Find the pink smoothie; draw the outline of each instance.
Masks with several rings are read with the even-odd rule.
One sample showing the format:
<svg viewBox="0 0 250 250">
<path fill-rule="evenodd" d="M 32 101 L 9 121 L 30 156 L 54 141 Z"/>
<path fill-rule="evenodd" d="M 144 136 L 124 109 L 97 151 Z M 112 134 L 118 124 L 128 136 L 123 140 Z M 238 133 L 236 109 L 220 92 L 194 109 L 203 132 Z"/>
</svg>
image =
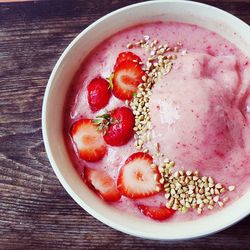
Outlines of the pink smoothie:
<svg viewBox="0 0 250 250">
<path fill-rule="evenodd" d="M 90 109 L 87 100 L 86 87 L 91 80 L 98 76 L 107 77 L 111 75 L 115 61 L 119 53 L 127 50 L 126 45 L 131 42 L 138 41 L 146 35 L 153 39 L 158 39 L 162 45 L 167 43 L 171 46 L 175 46 L 177 42 L 181 42 L 188 54 L 180 52 L 171 72 L 160 79 L 152 90 L 152 95 L 149 103 L 153 128 L 151 137 L 154 142 L 159 142 L 161 151 L 176 163 L 176 169 L 199 170 L 202 175 L 211 176 L 218 182 L 236 187 L 235 191 L 225 193 L 231 203 L 236 200 L 246 192 L 250 185 L 250 125 L 250 100 L 249 96 L 250 84 L 250 62 L 236 46 L 215 33 L 194 25 L 173 22 L 167 23 L 158 22 L 140 25 L 122 31 L 114 35 L 96 47 L 83 62 L 73 80 L 65 105 L 64 131 L 66 144 L 74 166 L 80 174 L 85 166 L 93 168 L 106 170 L 113 178 L 117 178 L 119 169 L 130 155 L 136 151 L 133 139 L 124 146 L 116 147 L 108 147 L 108 152 L 105 158 L 95 163 L 88 163 L 78 158 L 73 149 L 69 134 L 69 130 L 72 124 L 80 118 L 93 118 L 105 111 L 93 113 Z M 119 202 L 110 204 L 118 209 L 145 218 L 137 209 L 136 204 L 157 205 L 163 205 L 167 202 L 162 193 L 152 197 L 133 201 L 123 196 Z M 212 211 L 205 211 L 202 215 L 198 215 L 190 210 L 185 214 L 177 213 L 170 220 L 184 220 L 191 219 L 208 214 L 224 208 L 215 207 Z M 126 105 L 113 96 L 105 110 L 111 110 L 117 107 Z M 145 61 L 149 54 L 140 48 L 132 48 L 131 50 Z M 154 150 L 149 144 L 150 151 Z"/>
</svg>

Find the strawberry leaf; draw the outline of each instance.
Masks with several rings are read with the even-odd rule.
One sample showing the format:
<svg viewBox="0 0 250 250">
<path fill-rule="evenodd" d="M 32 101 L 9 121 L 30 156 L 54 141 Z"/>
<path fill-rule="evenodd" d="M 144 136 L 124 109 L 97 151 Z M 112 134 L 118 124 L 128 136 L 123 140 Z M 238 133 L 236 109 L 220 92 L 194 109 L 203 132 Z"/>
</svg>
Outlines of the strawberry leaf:
<svg viewBox="0 0 250 250">
<path fill-rule="evenodd" d="M 107 120 L 111 119 L 110 118 L 110 114 L 105 114 L 95 117 L 97 118 L 101 118 Z"/>
<path fill-rule="evenodd" d="M 103 130 L 103 124 L 101 124 L 98 126 L 98 130 L 101 131 Z"/>
<path fill-rule="evenodd" d="M 91 121 L 95 124 L 101 124 L 103 121 L 103 119 L 94 119 Z"/>
<path fill-rule="evenodd" d="M 96 116 L 97 119 L 93 119 L 93 123 L 97 124 L 98 126 L 98 130 L 102 132 L 104 136 L 107 132 L 109 126 L 112 122 L 112 119 L 110 114 L 107 113 L 99 116 Z"/>
</svg>

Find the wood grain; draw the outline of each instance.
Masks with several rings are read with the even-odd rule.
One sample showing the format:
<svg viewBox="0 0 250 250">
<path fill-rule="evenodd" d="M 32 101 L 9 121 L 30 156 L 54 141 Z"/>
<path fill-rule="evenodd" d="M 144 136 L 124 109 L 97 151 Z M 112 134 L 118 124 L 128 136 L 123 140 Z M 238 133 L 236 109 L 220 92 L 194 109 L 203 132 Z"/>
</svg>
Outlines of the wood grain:
<svg viewBox="0 0 250 250">
<path fill-rule="evenodd" d="M 43 96 L 49 75 L 60 54 L 75 36 L 87 26 L 100 17 L 111 11 L 138 1 L 124 0 L 81 1 L 75 0 L 52 0 L 48 1 L 35 1 L 19 3 L 0 3 L 0 10 L 0 204 L 0 249 L 142 249 L 241 249 L 249 249 L 250 237 L 250 217 L 243 220 L 235 226 L 209 237 L 188 241 L 171 242 L 146 240 L 130 236 L 116 231 L 104 225 L 89 215 L 74 202 L 62 187 L 53 172 L 46 155 L 42 139 L 41 126 L 41 109 Z M 228 0 L 218 1 L 212 0 L 204 2 L 217 6 L 234 14 L 250 24 L 250 0 Z"/>
</svg>

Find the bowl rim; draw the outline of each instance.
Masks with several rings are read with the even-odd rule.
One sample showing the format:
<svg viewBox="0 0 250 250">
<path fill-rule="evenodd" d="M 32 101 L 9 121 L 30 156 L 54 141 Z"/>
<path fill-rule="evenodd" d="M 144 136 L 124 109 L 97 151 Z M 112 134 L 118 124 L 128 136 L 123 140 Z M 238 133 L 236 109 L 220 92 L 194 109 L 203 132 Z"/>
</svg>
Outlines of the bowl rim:
<svg viewBox="0 0 250 250">
<path fill-rule="evenodd" d="M 59 169 L 53 156 L 49 139 L 47 132 L 46 120 L 47 114 L 47 108 L 48 100 L 51 88 L 58 70 L 64 59 L 69 52 L 79 40 L 82 37 L 99 23 L 107 19 L 111 16 L 130 9 L 139 6 L 164 3 L 183 3 L 189 5 L 194 5 L 204 7 L 208 7 L 224 15 L 230 16 L 242 26 L 249 27 L 247 24 L 237 17 L 225 11 L 213 6 L 206 4 L 193 1 L 179 0 L 152 0 L 150 1 L 142 2 L 129 5 L 110 12 L 92 23 L 83 30 L 73 39 L 60 56 L 55 65 L 49 78 L 46 88 L 43 100 L 42 109 L 42 134 L 46 152 L 50 163 L 55 173 L 61 184 L 68 194 L 72 197 L 74 201 L 92 216 L 98 220 L 112 228 L 124 233 L 142 238 L 154 240 L 169 240 L 167 241 L 180 240 L 193 239 L 206 236 L 223 230 L 233 225 L 246 217 L 250 214 L 250 208 L 244 213 L 230 221 L 225 225 L 223 227 L 219 227 L 214 230 L 207 230 L 205 233 L 203 229 L 203 231 L 192 236 L 180 237 L 165 237 L 163 238 L 156 235 L 148 235 L 148 233 L 138 233 L 136 230 L 124 228 L 124 226 L 114 222 L 106 217 L 101 215 L 83 201 L 75 192 L 67 182 Z"/>
</svg>

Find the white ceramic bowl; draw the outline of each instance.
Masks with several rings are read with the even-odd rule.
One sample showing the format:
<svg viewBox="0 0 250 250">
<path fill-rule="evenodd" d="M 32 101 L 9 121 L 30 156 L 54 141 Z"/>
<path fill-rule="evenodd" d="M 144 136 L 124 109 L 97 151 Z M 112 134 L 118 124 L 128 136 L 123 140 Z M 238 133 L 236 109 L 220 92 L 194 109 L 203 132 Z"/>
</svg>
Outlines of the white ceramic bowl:
<svg viewBox="0 0 250 250">
<path fill-rule="evenodd" d="M 106 38 L 120 30 L 139 23 L 154 21 L 176 21 L 196 24 L 216 32 L 237 45 L 246 55 L 250 56 L 250 30 L 249 26 L 237 18 L 219 9 L 206 5 L 194 2 L 186 1 L 170 0 L 168 1 L 158 1 L 146 2 L 129 6 L 113 12 L 103 17 L 92 24 L 78 35 L 71 43 L 64 52 L 56 64 L 50 77 L 46 90 L 43 104 L 42 121 L 42 127 L 45 146 L 51 164 L 58 178 L 65 189 L 76 202 L 89 213 L 96 218 L 106 224 L 118 230 L 133 235 L 153 239 L 166 239 L 170 240 L 179 239 L 187 239 L 207 235 L 223 229 L 237 222 L 250 213 L 250 190 L 241 198 L 238 201 L 218 212 L 209 216 L 194 221 L 180 222 L 172 222 L 160 223 L 152 221 L 148 221 L 125 214 L 109 206 L 88 189 L 74 169 L 67 153 L 63 137 L 62 126 L 63 109 L 65 97 L 68 90 L 72 77 L 87 54 Z"/>
</svg>

